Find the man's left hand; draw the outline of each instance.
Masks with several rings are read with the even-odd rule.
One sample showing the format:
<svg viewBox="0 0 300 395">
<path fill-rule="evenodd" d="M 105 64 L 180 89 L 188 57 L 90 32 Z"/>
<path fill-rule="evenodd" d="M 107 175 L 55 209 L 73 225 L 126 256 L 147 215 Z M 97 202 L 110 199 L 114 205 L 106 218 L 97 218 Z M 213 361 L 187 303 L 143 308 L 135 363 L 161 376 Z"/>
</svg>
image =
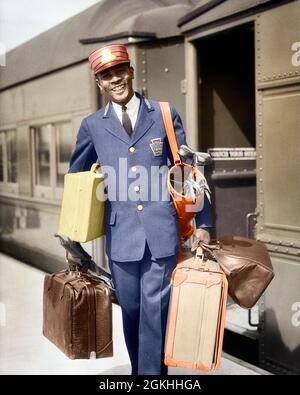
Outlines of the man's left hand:
<svg viewBox="0 0 300 395">
<path fill-rule="evenodd" d="M 199 228 L 194 231 L 195 241 L 202 241 L 206 244 L 209 244 L 211 239 L 209 231 L 208 232 L 207 228 Z"/>
</svg>

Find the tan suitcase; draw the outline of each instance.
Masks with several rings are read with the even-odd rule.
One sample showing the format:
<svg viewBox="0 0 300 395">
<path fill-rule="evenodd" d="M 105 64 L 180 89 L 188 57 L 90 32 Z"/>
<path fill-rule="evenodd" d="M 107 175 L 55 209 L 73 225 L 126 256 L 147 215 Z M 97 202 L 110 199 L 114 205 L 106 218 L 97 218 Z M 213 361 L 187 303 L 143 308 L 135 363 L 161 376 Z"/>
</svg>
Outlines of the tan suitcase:
<svg viewBox="0 0 300 395">
<path fill-rule="evenodd" d="M 87 273 L 80 273 L 68 270 L 51 274 L 46 274 L 44 282 L 43 307 L 43 335 L 53 343 L 67 356 L 72 359 L 78 359 L 101 358 L 113 356 L 112 319 L 112 302 L 109 288 L 103 283 L 93 276 Z"/>
<path fill-rule="evenodd" d="M 172 274 L 172 285 L 168 316 L 165 349 L 165 364 L 174 367 L 182 367 L 208 371 L 217 369 L 220 364 L 224 331 L 228 284 L 224 273 L 220 268 L 218 263 L 212 260 L 203 260 L 203 258 L 197 257 L 195 258 L 190 258 L 178 264 Z"/>
</svg>

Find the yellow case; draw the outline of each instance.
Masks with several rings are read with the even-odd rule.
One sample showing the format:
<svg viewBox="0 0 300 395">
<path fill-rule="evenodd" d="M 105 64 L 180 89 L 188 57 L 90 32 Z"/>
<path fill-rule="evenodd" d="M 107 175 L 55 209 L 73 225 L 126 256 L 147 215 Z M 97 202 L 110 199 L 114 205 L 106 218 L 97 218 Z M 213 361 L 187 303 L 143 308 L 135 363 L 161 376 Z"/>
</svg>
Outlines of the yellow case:
<svg viewBox="0 0 300 395">
<path fill-rule="evenodd" d="M 96 239 L 104 234 L 104 180 L 103 175 L 97 172 L 100 166 L 98 163 L 94 163 L 89 171 L 73 173 L 69 173 L 64 176 L 64 186 L 58 233 L 59 235 L 68 237 L 72 240 L 80 242 L 86 242 Z"/>
</svg>

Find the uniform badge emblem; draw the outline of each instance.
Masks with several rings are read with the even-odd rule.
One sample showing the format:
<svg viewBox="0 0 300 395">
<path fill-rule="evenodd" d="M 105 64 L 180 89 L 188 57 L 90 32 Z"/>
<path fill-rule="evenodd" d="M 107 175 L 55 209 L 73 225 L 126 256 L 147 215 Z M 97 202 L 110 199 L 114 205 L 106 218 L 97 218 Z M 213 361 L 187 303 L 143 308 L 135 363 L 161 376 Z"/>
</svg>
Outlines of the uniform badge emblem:
<svg viewBox="0 0 300 395">
<path fill-rule="evenodd" d="M 101 60 L 104 64 L 105 63 L 111 62 L 117 59 L 117 57 L 108 49 L 106 49 L 102 51 L 101 56 Z"/>
<path fill-rule="evenodd" d="M 154 138 L 156 139 L 151 139 L 151 143 L 149 144 L 152 151 L 155 157 L 156 156 L 160 156 L 162 155 L 163 147 L 163 143 L 161 138 Z"/>
</svg>

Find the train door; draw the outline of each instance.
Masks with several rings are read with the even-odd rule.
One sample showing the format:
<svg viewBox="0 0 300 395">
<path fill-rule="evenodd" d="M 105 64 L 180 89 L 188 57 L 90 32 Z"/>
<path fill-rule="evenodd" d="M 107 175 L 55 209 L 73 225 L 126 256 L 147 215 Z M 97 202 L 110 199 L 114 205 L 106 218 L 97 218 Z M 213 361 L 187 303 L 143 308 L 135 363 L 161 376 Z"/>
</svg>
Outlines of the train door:
<svg viewBox="0 0 300 395">
<path fill-rule="evenodd" d="M 213 165 L 205 170 L 208 181 L 212 191 L 212 204 L 214 215 L 214 223 L 213 236 L 217 238 L 223 235 L 238 235 L 254 238 L 256 202 L 256 170 L 255 95 L 254 24 L 247 24 L 236 28 L 203 38 L 195 43 L 198 55 L 199 97 L 199 145 L 201 149 L 210 153 L 213 159 Z M 257 329 L 258 311 L 257 305 L 252 311 L 251 322 L 246 310 L 241 309 L 231 300 L 228 305 L 228 316 L 225 336 L 224 349 L 253 363 L 258 362 L 258 333 Z"/>
<path fill-rule="evenodd" d="M 275 277 L 268 288 L 260 305 L 261 324 L 260 345 L 260 364 L 273 371 L 283 373 L 300 373 L 300 212 L 300 111 L 300 0 L 284 4 L 257 15 L 255 24 L 257 71 L 257 167 L 259 174 L 258 204 L 259 210 L 257 225 L 257 238 L 265 242 L 269 250 L 275 273 Z"/>
<path fill-rule="evenodd" d="M 207 174 L 212 190 L 216 237 L 226 234 L 246 236 L 248 232 L 247 227 L 247 214 L 255 212 L 256 204 L 255 125 L 254 36 L 253 25 L 244 27 L 201 40 L 198 42 L 200 96 L 199 100 L 200 128 L 201 132 L 200 141 L 201 149 L 209 151 L 213 159 L 213 166 L 209 169 Z"/>
</svg>

